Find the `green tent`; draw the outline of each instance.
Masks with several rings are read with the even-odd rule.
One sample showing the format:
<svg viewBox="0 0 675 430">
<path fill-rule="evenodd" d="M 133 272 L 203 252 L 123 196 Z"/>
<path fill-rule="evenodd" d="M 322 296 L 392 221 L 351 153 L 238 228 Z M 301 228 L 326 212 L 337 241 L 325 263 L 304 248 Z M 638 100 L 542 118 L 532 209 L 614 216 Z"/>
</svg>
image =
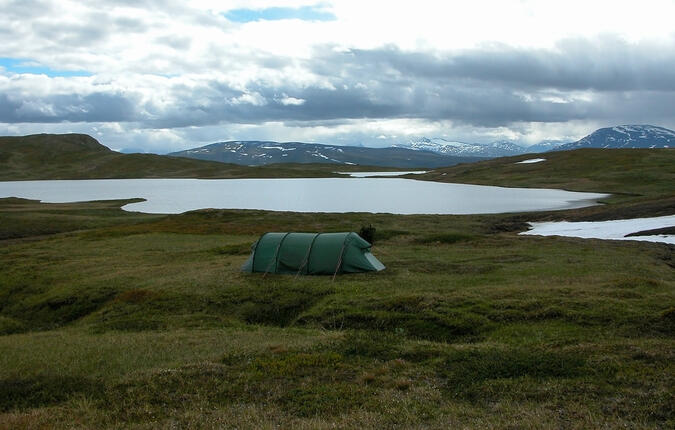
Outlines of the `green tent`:
<svg viewBox="0 0 675 430">
<path fill-rule="evenodd" d="M 242 268 L 243 272 L 285 273 L 290 274 L 331 275 L 337 273 L 353 273 L 382 270 L 386 267 L 370 253 L 371 244 L 360 237 L 356 232 L 344 232 L 340 233 L 264 233 L 253 246 L 252 252 L 249 258 Z"/>
</svg>

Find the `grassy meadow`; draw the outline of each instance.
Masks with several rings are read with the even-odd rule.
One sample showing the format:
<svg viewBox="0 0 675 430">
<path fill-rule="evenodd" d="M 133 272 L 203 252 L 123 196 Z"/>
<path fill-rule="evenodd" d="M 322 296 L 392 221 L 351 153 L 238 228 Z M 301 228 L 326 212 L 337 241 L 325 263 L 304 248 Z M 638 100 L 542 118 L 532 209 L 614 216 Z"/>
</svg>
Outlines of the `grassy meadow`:
<svg viewBox="0 0 675 430">
<path fill-rule="evenodd" d="M 558 212 L 462 216 L 363 214 L 314 214 L 229 210 L 207 210 L 167 216 L 123 212 L 123 201 L 47 204 L 19 199 L 0 200 L 0 429 L 64 428 L 252 428 L 670 428 L 675 426 L 675 262 L 672 245 L 516 235 L 529 219 L 595 219 L 642 214 L 673 214 L 673 188 L 668 171 L 646 183 L 625 181 L 621 194 L 608 199 L 604 206 Z M 265 231 L 355 231 L 371 223 L 377 230 L 373 253 L 388 267 L 384 272 L 331 277 L 246 274 L 239 271 L 257 237 Z M 584 179 L 580 174 L 558 188 L 610 191 L 612 182 L 622 183 L 621 174 L 595 178 L 595 170 Z M 555 172 L 532 173 L 524 187 L 556 180 Z M 483 175 L 502 175 L 501 186 L 514 178 L 507 162 Z M 460 170 L 441 170 L 442 181 Z M 663 158 L 657 157 L 644 167 L 645 173 Z"/>
</svg>

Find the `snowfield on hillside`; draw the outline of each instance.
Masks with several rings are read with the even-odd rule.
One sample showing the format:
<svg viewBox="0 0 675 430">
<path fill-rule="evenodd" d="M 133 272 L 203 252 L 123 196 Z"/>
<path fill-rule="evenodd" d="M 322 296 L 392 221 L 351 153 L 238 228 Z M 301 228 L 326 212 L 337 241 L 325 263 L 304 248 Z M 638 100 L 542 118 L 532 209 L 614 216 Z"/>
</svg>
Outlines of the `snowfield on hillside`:
<svg viewBox="0 0 675 430">
<path fill-rule="evenodd" d="M 517 162 L 514 164 L 530 164 L 542 162 L 547 160 L 543 158 L 535 158 L 533 159 L 529 159 Z"/>
<path fill-rule="evenodd" d="M 532 229 L 526 232 L 519 233 L 523 235 L 558 236 L 619 240 L 633 240 L 659 242 L 675 244 L 675 234 L 663 234 L 644 236 L 626 236 L 633 233 L 675 226 L 675 215 L 658 217 L 592 222 L 531 222 Z"/>
</svg>

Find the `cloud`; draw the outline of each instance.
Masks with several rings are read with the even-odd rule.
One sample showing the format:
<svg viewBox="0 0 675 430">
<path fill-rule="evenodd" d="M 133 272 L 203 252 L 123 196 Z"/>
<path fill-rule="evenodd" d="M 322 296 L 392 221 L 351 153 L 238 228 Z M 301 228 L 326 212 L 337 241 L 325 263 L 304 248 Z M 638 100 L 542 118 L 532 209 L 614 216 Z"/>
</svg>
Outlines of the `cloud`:
<svg viewBox="0 0 675 430">
<path fill-rule="evenodd" d="M 292 97 L 290 97 L 284 94 L 283 94 L 281 98 L 275 98 L 274 100 L 280 103 L 285 106 L 299 106 L 305 103 L 306 101 L 307 100 L 298 98 Z"/>
<path fill-rule="evenodd" d="M 448 6 L 441 2 L 391 3 L 384 15 L 380 6 L 356 1 L 321 3 L 310 0 L 296 0 L 280 3 L 269 0 L 216 2 L 203 0 L 188 3 L 176 0 L 119 1 L 112 6 L 96 7 L 84 1 L 6 1 L 0 20 L 0 122 L 27 130 L 40 123 L 45 130 L 61 130 L 64 122 L 84 129 L 96 123 L 97 133 L 103 133 L 101 124 L 116 124 L 138 144 L 181 146 L 185 141 L 223 133 L 222 137 L 306 140 L 330 139 L 380 144 L 409 135 L 431 133 L 452 138 L 490 139 L 568 136 L 587 126 L 638 122 L 675 127 L 675 36 L 661 25 L 671 6 L 658 0 L 645 0 L 658 12 L 651 23 L 637 19 L 647 13 L 621 4 L 614 6 L 612 20 L 597 21 L 601 7 L 574 1 L 551 12 L 536 2 L 500 2 L 489 17 L 485 17 L 485 2 Z M 107 135 L 121 140 L 122 132 L 106 131 Z M 580 14 L 573 23 L 557 18 Z M 596 20 L 598 32 L 587 26 Z M 572 132 L 565 132 L 561 124 L 568 124 Z"/>
<path fill-rule="evenodd" d="M 597 45 L 588 42 L 585 49 L 576 48 L 574 52 L 515 51 L 511 56 L 506 48 L 496 54 L 490 50 L 474 50 L 452 55 L 409 53 L 393 48 L 336 52 L 326 48 L 327 54 L 317 55 L 303 62 L 300 67 L 312 79 L 294 80 L 295 68 L 275 70 L 247 81 L 216 73 L 170 77 L 144 75 L 125 78 L 114 78 L 102 85 L 94 79 L 71 81 L 55 94 L 56 82 L 32 84 L 26 76 L 22 85 L 16 80 L 6 82 L 4 93 L 13 104 L 8 104 L 3 117 L 4 121 L 45 122 L 70 121 L 133 121 L 151 128 L 170 128 L 235 123 L 253 124 L 274 121 L 303 122 L 338 120 L 415 118 L 433 121 L 446 120 L 486 127 L 499 127 L 521 122 L 564 122 L 569 120 L 643 117 L 647 111 L 651 119 L 661 121 L 675 116 L 675 57 L 664 55 L 632 69 L 618 67 L 615 61 L 600 57 L 588 64 Z M 615 51 L 646 58 L 649 53 L 620 44 Z M 41 94 L 40 87 L 51 88 L 46 94 Z"/>
<path fill-rule="evenodd" d="M 315 77 L 313 84 L 297 84 L 289 74 L 286 79 L 257 79 L 240 87 L 219 82 L 192 87 L 167 110 L 157 116 L 159 123 L 166 127 L 182 118 L 176 125 L 189 125 L 185 120 L 201 125 L 229 122 L 252 123 L 271 121 L 317 121 L 351 119 L 418 118 L 430 120 L 450 120 L 482 126 L 498 127 L 520 122 L 560 122 L 583 119 L 603 119 L 612 116 L 627 118 L 644 113 L 646 105 L 653 104 L 649 111 L 655 120 L 671 119 L 675 113 L 675 55 L 649 56 L 658 50 L 621 44 L 604 46 L 603 50 L 616 53 L 608 58 L 595 56 L 600 42 L 574 42 L 574 50 L 541 51 L 509 50 L 505 48 L 497 52 L 481 49 L 443 56 L 433 53 L 407 53 L 395 48 L 338 52 L 327 49 L 302 63 L 303 68 Z M 613 58 L 624 57 L 634 58 L 634 68 L 620 66 Z M 202 100 L 198 107 L 192 102 Z"/>
<path fill-rule="evenodd" d="M 29 122 L 44 123 L 70 121 L 68 122 L 130 121 L 135 119 L 135 103 L 120 94 L 96 93 L 86 95 L 72 94 L 33 98 L 25 98 L 17 99 L 4 94 L 0 94 L 0 122 L 10 123 L 19 122 Z"/>
</svg>

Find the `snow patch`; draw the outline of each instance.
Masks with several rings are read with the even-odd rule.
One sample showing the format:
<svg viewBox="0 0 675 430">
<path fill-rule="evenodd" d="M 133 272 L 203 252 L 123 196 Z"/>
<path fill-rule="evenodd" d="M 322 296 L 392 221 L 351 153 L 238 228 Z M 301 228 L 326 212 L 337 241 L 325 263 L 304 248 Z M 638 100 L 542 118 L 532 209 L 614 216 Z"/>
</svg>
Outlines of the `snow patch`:
<svg viewBox="0 0 675 430">
<path fill-rule="evenodd" d="M 543 158 L 535 158 L 533 159 L 529 159 L 514 163 L 515 164 L 530 164 L 542 162 L 547 160 Z"/>
<path fill-rule="evenodd" d="M 283 151 L 290 151 L 298 149 L 296 148 L 287 148 L 276 146 L 261 146 L 262 149 L 275 149 Z"/>
<path fill-rule="evenodd" d="M 675 214 L 670 216 L 593 222 L 531 222 L 532 229 L 526 232 L 519 233 L 523 235 L 558 236 L 617 240 L 635 240 L 675 244 L 675 235 L 666 235 L 636 236 L 626 237 L 626 235 L 637 232 L 675 226 Z"/>
</svg>

